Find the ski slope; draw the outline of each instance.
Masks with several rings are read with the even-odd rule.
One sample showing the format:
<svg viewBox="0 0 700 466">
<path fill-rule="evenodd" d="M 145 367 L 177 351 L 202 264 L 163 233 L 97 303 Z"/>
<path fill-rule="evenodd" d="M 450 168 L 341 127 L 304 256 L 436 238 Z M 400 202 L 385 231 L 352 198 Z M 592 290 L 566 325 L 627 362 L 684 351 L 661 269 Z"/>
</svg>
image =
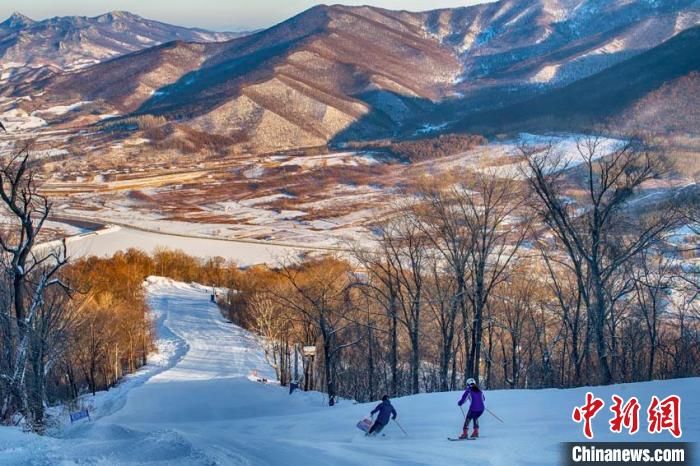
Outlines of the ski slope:
<svg viewBox="0 0 700 466">
<path fill-rule="evenodd" d="M 354 425 L 375 406 L 344 401 L 329 409 L 322 394 L 297 392 L 290 396 L 286 389 L 273 384 L 264 385 L 247 379 L 251 370 L 257 369 L 262 376 L 273 377 L 255 337 L 225 321 L 209 298 L 209 288 L 150 277 L 147 284 L 148 300 L 157 321 L 159 354 L 148 366 L 115 388 L 92 399 L 92 421 L 64 427 L 57 436 L 44 438 L 0 427 L 0 465 L 148 464 L 159 465 L 390 465 L 459 465 L 467 462 L 482 465 L 532 465 L 559 464 L 559 441 L 583 440 L 580 426 L 570 420 L 572 407 L 583 403 L 586 389 L 560 390 L 523 390 L 487 392 L 487 406 L 506 421 L 502 424 L 486 414 L 481 423 L 481 440 L 470 442 L 447 442 L 445 437 L 459 434 L 462 416 L 456 405 L 460 393 L 425 394 L 393 400 L 401 423 L 409 435 L 405 436 L 393 423 L 384 430 L 386 437 L 366 438 Z M 652 394 L 663 397 L 674 392 L 683 398 L 683 441 L 697 441 L 700 436 L 700 405 L 696 395 L 699 379 L 691 379 L 624 385 L 591 389 L 608 403 L 611 393 L 639 397 L 644 407 Z M 601 413 L 593 424 L 597 440 L 620 440 L 607 430 L 608 413 Z M 671 434 L 655 435 L 639 432 L 633 440 L 672 440 Z"/>
</svg>

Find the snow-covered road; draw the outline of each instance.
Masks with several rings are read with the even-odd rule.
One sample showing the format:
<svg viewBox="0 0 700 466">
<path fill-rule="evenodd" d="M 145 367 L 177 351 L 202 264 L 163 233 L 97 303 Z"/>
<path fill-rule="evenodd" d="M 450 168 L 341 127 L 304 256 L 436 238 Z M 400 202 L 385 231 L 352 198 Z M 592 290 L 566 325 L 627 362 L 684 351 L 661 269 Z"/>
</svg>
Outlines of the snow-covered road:
<svg viewBox="0 0 700 466">
<path fill-rule="evenodd" d="M 559 464 L 560 441 L 583 440 L 580 427 L 571 421 L 572 406 L 583 404 L 586 388 L 567 390 L 513 390 L 487 393 L 487 404 L 506 421 L 503 425 L 487 415 L 482 420 L 482 438 L 475 442 L 447 442 L 445 437 L 459 433 L 462 415 L 456 405 L 459 393 L 425 394 L 393 400 L 401 423 L 410 435 L 406 436 L 392 423 L 385 429 L 386 437 L 366 438 L 353 425 L 373 407 L 344 401 L 330 409 L 321 394 L 296 392 L 292 397 L 283 387 L 255 383 L 246 378 L 253 368 L 262 375 L 273 376 L 253 335 L 225 321 L 214 304 L 209 303 L 209 289 L 152 277 L 147 284 L 149 302 L 158 323 L 160 353 L 147 367 L 108 392 L 97 394 L 92 413 L 95 420 L 62 430 L 60 438 L 39 437 L 0 427 L 0 465 L 148 464 L 169 465 L 389 465 L 443 465 L 472 463 L 482 465 L 534 465 Z M 684 441 L 697 441 L 700 436 L 700 406 L 696 394 L 700 378 L 593 388 L 595 395 L 609 400 L 612 393 L 639 398 L 644 407 L 652 394 L 662 397 L 674 392 L 683 398 Z M 597 440 L 620 440 L 607 430 L 607 412 L 593 421 Z M 633 440 L 672 440 L 668 433 L 654 437 L 642 431 Z"/>
</svg>

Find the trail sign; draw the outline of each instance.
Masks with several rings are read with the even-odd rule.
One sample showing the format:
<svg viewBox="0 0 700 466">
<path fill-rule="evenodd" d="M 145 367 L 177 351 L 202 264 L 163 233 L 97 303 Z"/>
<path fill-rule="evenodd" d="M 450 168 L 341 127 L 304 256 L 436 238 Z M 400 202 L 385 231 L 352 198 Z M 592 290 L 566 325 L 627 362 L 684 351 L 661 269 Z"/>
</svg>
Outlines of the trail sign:
<svg viewBox="0 0 700 466">
<path fill-rule="evenodd" d="M 90 419 L 89 413 L 87 409 L 82 409 L 82 410 L 72 413 L 69 414 L 70 418 L 71 424 L 85 418 Z"/>
</svg>

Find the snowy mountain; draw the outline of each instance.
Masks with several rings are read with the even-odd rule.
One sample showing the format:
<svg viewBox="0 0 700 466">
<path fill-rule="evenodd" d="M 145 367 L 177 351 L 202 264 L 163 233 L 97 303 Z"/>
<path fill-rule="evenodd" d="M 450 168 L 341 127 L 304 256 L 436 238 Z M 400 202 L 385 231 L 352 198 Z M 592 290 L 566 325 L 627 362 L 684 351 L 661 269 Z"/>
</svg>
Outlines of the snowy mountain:
<svg viewBox="0 0 700 466">
<path fill-rule="evenodd" d="M 700 93 L 700 25 L 684 31 L 660 45 L 593 75 L 579 80 L 564 87 L 526 101 L 493 111 L 474 114 L 462 121 L 457 127 L 474 131 L 487 132 L 510 130 L 547 131 L 557 130 L 570 131 L 590 130 L 605 122 L 622 129 L 654 128 L 657 132 L 665 134 L 698 134 L 700 130 L 697 110 Z"/>
<path fill-rule="evenodd" d="M 179 42 L 125 56 L 75 74 L 58 77 L 40 89 L 46 91 L 45 99 L 100 100 L 120 113 L 163 115 L 170 120 L 177 114 L 196 130 L 244 139 L 255 151 L 321 145 L 357 122 L 354 132 L 361 134 L 389 131 L 446 94 L 445 90 L 460 73 L 459 59 L 445 46 L 425 35 L 419 21 L 405 22 L 399 13 L 339 6 L 318 6 L 261 33 L 219 44 L 196 45 Z M 189 60 L 178 59 L 185 54 Z"/>
<path fill-rule="evenodd" d="M 444 114 L 455 120 L 471 113 L 511 105 L 586 78 L 653 48 L 700 22 L 700 0 L 677 0 L 669 2 L 577 0 L 503 0 L 491 4 L 415 13 L 368 7 L 317 6 L 267 30 L 223 43 L 203 44 L 180 41 L 129 54 L 76 73 L 62 74 L 27 85 L 22 82 L 0 87 L 0 95 L 37 95 L 27 112 L 88 100 L 95 105 L 69 114 L 79 122 L 95 121 L 88 112 L 130 116 L 154 115 L 184 124 L 196 131 L 223 136 L 246 151 L 267 152 L 366 138 L 410 136 L 427 123 L 444 126 Z M 141 21 L 126 13 L 72 21 L 121 25 L 114 30 L 141 31 Z M 2 27 L 33 30 L 39 26 L 22 17 L 14 17 Z M 204 33 L 187 30 L 174 34 L 188 42 L 193 34 L 202 40 Z M 37 44 L 32 50 L 47 50 L 46 44 Z M 165 39 L 163 33 L 152 41 Z"/>
<path fill-rule="evenodd" d="M 115 11 L 91 18 L 79 16 L 56 17 L 40 21 L 35 21 L 19 13 L 15 13 L 0 24 L 0 60 L 3 70 L 7 73 L 9 69 L 48 67 L 55 69 L 72 70 L 86 67 L 104 60 L 174 40 L 182 40 L 196 42 L 206 42 L 227 40 L 240 35 L 236 33 L 207 31 L 202 29 L 194 29 L 171 25 L 146 19 L 131 13 L 122 11 Z"/>
<path fill-rule="evenodd" d="M 617 0 L 503 0 L 498 2 L 465 8 L 430 12 L 425 15 L 426 30 L 459 52 L 464 64 L 462 79 L 467 89 L 480 80 L 489 79 L 502 83 L 563 84 L 585 77 L 659 44 L 685 29 L 700 23 L 700 2 L 693 0 L 658 1 L 638 0 L 627 1 Z"/>
<path fill-rule="evenodd" d="M 481 419 L 481 438 L 476 442 L 450 443 L 446 439 L 459 433 L 463 416 L 455 404 L 462 392 L 424 394 L 393 399 L 404 434 L 394 422 L 385 428 L 385 437 L 367 438 L 355 426 L 376 404 L 356 404 L 344 400 L 330 409 L 320 392 L 297 392 L 290 396 L 287 389 L 273 383 L 263 384 L 250 379 L 251 370 L 257 370 L 258 377 L 272 379 L 274 372 L 266 364 L 256 337 L 224 320 L 217 307 L 209 302 L 209 288 L 152 277 L 147 284 L 148 299 L 158 327 L 158 353 L 148 366 L 109 391 L 83 398 L 81 403 L 89 409 L 92 420 L 68 425 L 66 412 L 59 417 L 66 424 L 51 436 L 41 437 L 0 426 L 0 461 L 3 465 L 62 464 L 275 465 L 279 464 L 390 465 L 459 465 L 468 458 L 470 463 L 499 465 L 558 464 L 561 441 L 585 441 L 581 426 L 570 420 L 573 408 L 584 403 L 586 390 L 609 402 L 611 395 L 637 396 L 643 404 L 653 395 L 664 397 L 674 393 L 682 398 L 683 441 L 700 441 L 700 406 L 696 394 L 698 378 L 563 390 L 509 390 L 486 392 L 488 408 L 504 420 L 503 424 L 487 414 Z M 609 413 L 600 413 L 593 421 L 594 436 L 599 441 L 630 440 L 625 434 L 611 434 L 608 427 Z M 634 441 L 675 441 L 669 433 L 651 435 L 641 428 Z"/>
</svg>

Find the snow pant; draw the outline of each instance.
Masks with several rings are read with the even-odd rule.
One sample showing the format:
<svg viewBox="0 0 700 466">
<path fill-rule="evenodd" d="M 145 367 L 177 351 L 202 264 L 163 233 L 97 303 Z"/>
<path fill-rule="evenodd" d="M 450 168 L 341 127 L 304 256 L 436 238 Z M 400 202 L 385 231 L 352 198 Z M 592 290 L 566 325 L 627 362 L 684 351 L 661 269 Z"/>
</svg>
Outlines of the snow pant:
<svg viewBox="0 0 700 466">
<path fill-rule="evenodd" d="M 483 410 L 481 411 L 473 411 L 470 409 L 467 414 L 465 420 L 463 428 L 463 431 L 467 429 L 471 420 L 475 421 L 474 422 L 474 428 L 478 429 L 479 427 L 478 421 L 479 417 L 483 414 Z"/>
<path fill-rule="evenodd" d="M 368 430 L 368 435 L 377 434 L 379 434 L 385 426 L 385 424 L 383 424 L 378 421 L 376 421 L 371 427 L 369 431 Z"/>
</svg>

